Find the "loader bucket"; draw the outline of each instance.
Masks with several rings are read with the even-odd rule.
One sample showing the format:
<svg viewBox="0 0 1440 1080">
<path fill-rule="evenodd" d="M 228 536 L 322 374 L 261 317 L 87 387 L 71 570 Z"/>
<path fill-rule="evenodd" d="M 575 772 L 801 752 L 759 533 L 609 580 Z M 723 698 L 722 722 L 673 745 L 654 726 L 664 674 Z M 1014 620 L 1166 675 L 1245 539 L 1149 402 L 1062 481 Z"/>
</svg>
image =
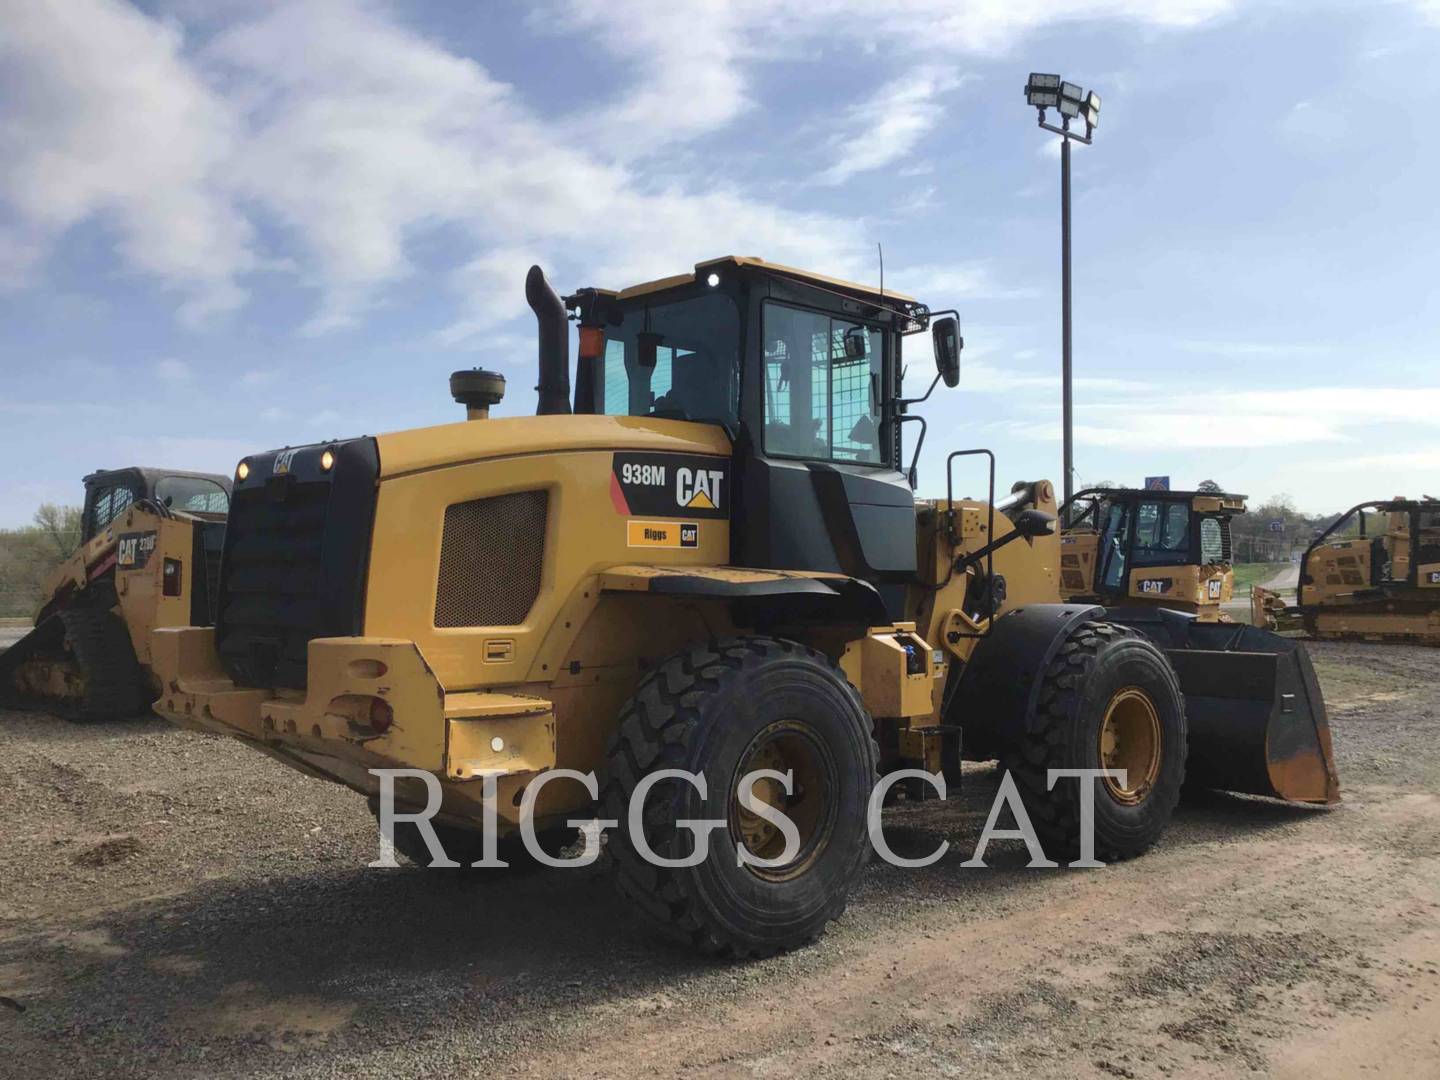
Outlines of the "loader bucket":
<svg viewBox="0 0 1440 1080">
<path fill-rule="evenodd" d="M 1340 794 L 1326 710 L 1314 669 L 1303 643 L 1255 627 L 1238 624 L 1200 622 L 1182 613 L 1160 610 L 1147 617 L 1126 617 L 1126 609 L 1112 609 L 1106 617 L 1130 626 L 1155 640 L 1165 651 L 1177 673 L 1186 701 L 1188 732 L 1187 780 L 1205 786 L 1308 803 L 1336 803 Z"/>
</svg>

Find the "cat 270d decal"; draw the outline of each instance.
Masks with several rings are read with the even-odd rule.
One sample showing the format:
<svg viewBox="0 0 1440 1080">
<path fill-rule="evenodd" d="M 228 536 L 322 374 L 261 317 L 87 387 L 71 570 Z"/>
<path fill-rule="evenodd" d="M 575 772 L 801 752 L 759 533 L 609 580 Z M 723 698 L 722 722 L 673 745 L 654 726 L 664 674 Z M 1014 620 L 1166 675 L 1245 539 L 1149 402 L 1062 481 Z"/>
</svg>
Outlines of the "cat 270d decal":
<svg viewBox="0 0 1440 1080">
<path fill-rule="evenodd" d="M 726 458 L 657 453 L 621 452 L 613 455 L 611 494 L 617 512 L 626 516 L 647 517 L 727 518 L 729 514 L 730 490 L 730 461 Z"/>
</svg>

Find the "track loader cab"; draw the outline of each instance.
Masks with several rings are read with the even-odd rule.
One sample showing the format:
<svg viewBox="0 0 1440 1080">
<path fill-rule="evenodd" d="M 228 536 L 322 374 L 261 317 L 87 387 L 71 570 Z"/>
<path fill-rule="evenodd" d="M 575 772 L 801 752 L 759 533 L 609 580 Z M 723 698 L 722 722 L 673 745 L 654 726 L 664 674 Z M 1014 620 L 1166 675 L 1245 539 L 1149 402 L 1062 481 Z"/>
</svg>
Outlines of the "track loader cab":
<svg viewBox="0 0 1440 1080">
<path fill-rule="evenodd" d="M 1221 492 L 1159 491 L 1119 488 L 1095 488 L 1077 492 L 1062 509 L 1062 594 L 1069 600 L 1088 600 L 1109 605 L 1155 605 L 1192 613 L 1208 621 L 1223 619 L 1222 605 L 1233 598 L 1231 518 L 1245 512 L 1245 497 Z"/>
</svg>

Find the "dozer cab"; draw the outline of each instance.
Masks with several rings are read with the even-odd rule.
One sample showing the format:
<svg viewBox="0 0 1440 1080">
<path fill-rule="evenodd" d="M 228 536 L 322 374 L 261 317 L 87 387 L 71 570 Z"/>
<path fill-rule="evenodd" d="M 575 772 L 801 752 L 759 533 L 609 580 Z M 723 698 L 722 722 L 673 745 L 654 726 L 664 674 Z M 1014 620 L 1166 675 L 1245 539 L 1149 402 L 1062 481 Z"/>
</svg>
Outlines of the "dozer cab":
<svg viewBox="0 0 1440 1080">
<path fill-rule="evenodd" d="M 151 672 L 151 631 L 158 627 L 210 625 L 218 587 L 218 573 L 231 481 L 220 475 L 131 467 L 98 471 L 84 478 L 85 493 L 80 546 L 47 580 L 33 630 L 0 655 L 0 699 L 11 705 L 39 708 L 76 721 L 93 721 L 125 718 L 146 711 L 160 689 Z"/>
<path fill-rule="evenodd" d="M 1062 509 L 1061 566 L 1061 596 L 1068 601 L 1086 601 L 1109 605 L 1158 606 L 1191 613 L 1206 621 L 1224 621 L 1223 606 L 1233 598 L 1231 518 L 1245 512 L 1245 496 L 1215 492 L 1169 491 L 1094 487 L 1076 493 Z"/>
<path fill-rule="evenodd" d="M 610 821 L 604 851 L 620 889 L 661 929 L 711 954 L 760 956 L 813 940 L 840 911 L 871 846 L 867 823 L 879 773 L 909 767 L 940 778 L 962 755 L 1000 758 L 1052 859 L 1079 849 L 1086 798 L 1094 794 L 1094 854 L 1114 860 L 1143 852 L 1166 826 L 1187 771 L 1201 783 L 1324 804 L 1339 797 L 1324 706 L 1304 647 L 1251 628 L 1200 623 L 1184 612 L 1061 603 L 1054 487 L 1034 480 L 997 503 L 989 451 L 951 453 L 942 498 L 916 499 L 901 430 L 924 423 L 901 393 L 902 350 L 909 336 L 930 330 L 940 381 L 959 381 L 959 321 L 901 295 L 746 258 L 719 258 L 667 279 L 618 291 L 586 287 L 562 299 L 532 267 L 525 291 L 539 322 L 539 416 L 488 419 L 502 380 L 482 372 L 456 373 L 451 391 L 478 420 L 250 455 L 238 465 L 214 628 L 159 629 L 152 638 L 164 689 L 156 708 L 179 723 L 236 736 L 293 767 L 377 797 L 391 781 L 398 800 L 435 814 L 433 827 L 451 861 L 516 857 L 522 823 L 556 846 L 586 820 Z M 440 856 L 417 823 L 391 823 L 394 845 L 422 864 Z M 986 492 L 980 500 L 954 494 L 961 471 Z M 1096 769 L 1090 779 L 1047 782 L 1055 769 Z M 573 397 L 567 314 L 579 325 Z M 377 776 L 371 769 L 417 769 L 422 776 Z"/>
<path fill-rule="evenodd" d="M 1366 503 L 1351 508 L 1312 542 L 1302 557 L 1294 606 L 1287 606 L 1277 594 L 1256 586 L 1252 591 L 1252 621 L 1273 630 L 1301 629 L 1315 638 L 1407 642 L 1440 646 L 1440 500 L 1399 498 Z"/>
</svg>

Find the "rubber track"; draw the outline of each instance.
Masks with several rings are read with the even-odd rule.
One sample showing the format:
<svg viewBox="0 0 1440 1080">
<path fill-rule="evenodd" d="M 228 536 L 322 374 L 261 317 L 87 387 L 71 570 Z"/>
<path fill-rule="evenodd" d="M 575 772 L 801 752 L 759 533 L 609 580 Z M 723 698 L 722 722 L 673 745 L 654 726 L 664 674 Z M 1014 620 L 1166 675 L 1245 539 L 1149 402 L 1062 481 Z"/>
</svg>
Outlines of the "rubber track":
<svg viewBox="0 0 1440 1080">
<path fill-rule="evenodd" d="M 840 669 L 821 652 L 788 640 L 751 636 L 694 645 L 667 660 L 645 677 L 621 713 L 618 729 L 609 741 L 604 783 L 600 800 L 603 816 L 619 822 L 618 830 L 626 829 L 630 794 L 645 775 L 659 769 L 688 767 L 688 747 L 701 726 L 700 705 L 708 696 L 720 692 L 724 683 L 741 671 L 750 656 L 766 658 L 800 654 L 823 661 L 864 712 L 859 695 Z M 645 861 L 628 843 L 613 839 L 604 848 L 611 875 L 621 892 L 669 937 L 709 955 L 736 959 L 765 957 L 783 949 L 757 949 L 718 939 L 696 914 L 697 902 L 678 884 L 677 875 L 687 871 L 657 867 Z M 646 830 L 650 845 L 660 854 L 675 858 L 677 850 L 671 846 L 678 829 L 667 817 L 663 799 L 651 797 L 647 805 Z M 846 899 L 840 896 L 826 923 L 843 913 Z M 818 932 L 790 947 L 808 944 L 819 938 Z"/>
<path fill-rule="evenodd" d="M 146 707 L 142 674 L 128 633 L 122 621 L 111 611 L 99 608 L 75 607 L 60 613 L 66 629 L 66 640 L 85 678 L 86 690 L 83 699 L 66 701 L 64 709 L 65 717 L 82 723 L 133 717 Z"/>
</svg>

